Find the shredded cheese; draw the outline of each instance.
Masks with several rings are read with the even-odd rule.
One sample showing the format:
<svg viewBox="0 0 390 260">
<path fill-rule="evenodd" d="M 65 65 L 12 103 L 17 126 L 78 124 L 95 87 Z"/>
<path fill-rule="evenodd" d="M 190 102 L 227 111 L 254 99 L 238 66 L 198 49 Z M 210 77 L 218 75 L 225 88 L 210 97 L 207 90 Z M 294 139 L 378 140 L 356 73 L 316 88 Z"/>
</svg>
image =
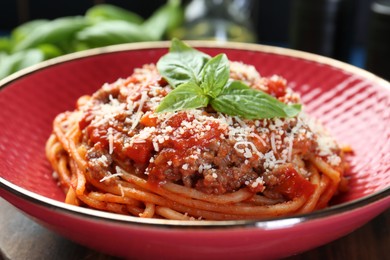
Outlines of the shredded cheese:
<svg viewBox="0 0 390 260">
<path fill-rule="evenodd" d="M 141 118 L 143 114 L 142 109 L 146 100 L 148 96 L 146 91 L 143 91 L 141 94 L 141 98 L 138 105 L 138 109 L 135 115 L 135 121 L 134 119 L 133 123 L 131 127 L 131 130 L 134 130 L 139 123 Z"/>
<path fill-rule="evenodd" d="M 329 164 L 336 166 L 341 163 L 341 159 L 335 152 L 337 144 L 326 132 L 302 113 L 296 118 L 249 120 L 234 116 L 225 115 L 219 112 L 213 113 L 203 109 L 188 110 L 180 112 L 186 114 L 186 120 L 179 121 L 178 125 L 172 123 L 177 121 L 174 117 L 179 114 L 171 112 L 157 114 L 153 112 L 165 95 L 172 90 L 169 86 L 160 86 L 156 80 L 149 84 L 145 83 L 154 79 L 147 69 L 135 71 L 140 83 L 130 82 L 127 86 L 123 86 L 124 79 L 111 84 L 106 84 L 102 87 L 106 94 L 97 104 L 88 100 L 79 113 L 86 112 L 90 113 L 91 124 L 98 129 L 107 129 L 106 137 L 108 144 L 108 151 L 94 154 L 90 161 L 94 166 L 108 168 L 114 160 L 113 153 L 121 153 L 121 148 L 118 144 L 123 142 L 123 150 L 138 144 L 151 145 L 151 157 L 145 161 L 149 162 L 144 173 L 148 176 L 152 167 L 160 161 L 158 157 L 170 143 L 179 140 L 187 141 L 189 135 L 195 142 L 208 138 L 208 134 L 217 131 L 218 135 L 213 136 L 212 149 L 208 145 L 190 148 L 182 154 L 186 157 L 181 160 L 164 160 L 171 171 L 174 167 L 181 169 L 181 174 L 187 174 L 193 172 L 215 179 L 223 179 L 218 167 L 213 160 L 204 158 L 207 152 L 210 157 L 215 156 L 219 146 L 226 145 L 233 148 L 228 155 L 242 165 L 233 165 L 260 175 L 260 170 L 268 173 L 287 162 L 291 162 L 303 152 L 297 147 L 312 142 L 318 144 L 315 152 L 320 156 L 324 156 Z M 260 176 L 256 179 L 246 180 L 245 185 L 255 188 L 265 183 Z M 140 123 L 145 110 L 153 120 L 152 125 L 156 122 L 156 126 L 147 126 Z M 124 175 L 118 168 L 115 174 L 109 172 L 99 181 L 103 182 Z M 259 76 L 252 73 L 246 74 L 238 72 L 245 76 L 248 81 L 259 83 Z M 285 97 L 295 98 L 293 92 L 288 91 Z M 118 186 L 122 194 L 124 187 Z M 119 90 L 119 97 L 117 91 L 109 92 L 113 90 Z M 238 67 L 242 65 L 232 65 Z M 257 86 L 262 88 L 267 86 Z"/>
<path fill-rule="evenodd" d="M 114 141 L 113 130 L 110 126 L 110 129 L 109 127 L 107 131 L 109 146 L 109 154 L 112 154 L 114 150 Z"/>
</svg>

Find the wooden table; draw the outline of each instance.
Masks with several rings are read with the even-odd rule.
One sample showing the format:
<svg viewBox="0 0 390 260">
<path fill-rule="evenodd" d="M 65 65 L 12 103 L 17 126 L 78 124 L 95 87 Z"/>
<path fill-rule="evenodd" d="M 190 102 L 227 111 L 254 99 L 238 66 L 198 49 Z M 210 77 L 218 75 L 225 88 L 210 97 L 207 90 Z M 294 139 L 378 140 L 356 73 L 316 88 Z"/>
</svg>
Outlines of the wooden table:
<svg viewBox="0 0 390 260">
<path fill-rule="evenodd" d="M 119 259 L 111 256 L 105 255 L 77 244 L 52 232 L 42 227 L 31 220 L 7 202 L 0 198 L 0 243 L 1 253 L 0 258 L 16 260 L 22 259 L 35 260 L 55 259 L 60 260 L 71 259 L 96 260 L 108 260 Z M 370 222 L 348 235 L 333 242 L 305 253 L 287 258 L 288 260 L 309 259 L 340 259 L 344 260 L 353 259 L 366 259 L 370 260 L 381 259 L 390 259 L 390 210 L 388 210 Z"/>
</svg>

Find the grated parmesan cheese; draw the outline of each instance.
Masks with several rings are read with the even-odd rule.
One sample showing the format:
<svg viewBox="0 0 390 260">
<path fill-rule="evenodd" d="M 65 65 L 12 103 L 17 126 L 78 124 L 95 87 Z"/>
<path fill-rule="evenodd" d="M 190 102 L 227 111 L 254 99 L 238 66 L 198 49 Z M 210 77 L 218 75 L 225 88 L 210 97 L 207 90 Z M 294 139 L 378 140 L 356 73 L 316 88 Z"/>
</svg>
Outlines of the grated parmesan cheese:
<svg viewBox="0 0 390 260">
<path fill-rule="evenodd" d="M 181 172 L 189 170 L 204 177 L 213 178 L 212 182 L 225 180 L 224 171 L 220 168 L 227 164 L 240 170 L 247 171 L 251 174 L 259 174 L 258 178 L 254 179 L 253 175 L 243 183 L 248 186 L 254 188 L 265 184 L 260 175 L 271 172 L 287 162 L 295 162 L 305 151 L 299 147 L 311 146 L 319 156 L 325 156 L 328 163 L 334 166 L 341 164 L 341 159 L 335 152 L 337 148 L 336 142 L 312 121 L 302 113 L 296 118 L 249 120 L 203 109 L 187 110 L 179 113 L 186 113 L 187 119 L 173 125 L 177 112 L 157 113 L 153 112 L 167 93 L 173 90 L 168 86 L 160 86 L 156 76 L 150 72 L 150 67 L 135 70 L 134 81 L 125 86 L 125 80 L 119 80 L 112 84 L 105 84 L 103 88 L 106 94 L 97 102 L 87 101 L 81 109 L 80 113 L 85 112 L 91 113 L 91 124 L 98 129 L 107 129 L 108 151 L 93 154 L 93 146 L 88 152 L 90 159 L 90 163 L 94 166 L 108 169 L 106 175 L 99 181 L 103 182 L 124 175 L 119 168 L 115 174 L 109 173 L 110 167 L 115 160 L 113 153 L 122 153 L 120 143 L 123 143 L 123 150 L 130 148 L 136 144 L 150 145 L 151 152 L 143 169 L 145 174 L 153 173 L 153 167 L 158 167 L 159 162 L 167 162 L 163 167 L 169 167 L 169 171 Z M 173 157 L 162 160 L 157 157 L 166 149 L 177 149 L 168 146 L 172 143 L 189 139 L 189 135 L 195 142 L 201 140 L 202 145 L 177 153 L 184 158 Z M 261 80 L 259 74 L 248 72 L 246 65 L 245 70 L 231 72 L 243 76 L 249 82 L 258 84 Z M 141 123 L 141 118 L 145 113 L 156 122 L 157 126 L 147 126 Z M 214 130 L 216 134 L 210 144 L 203 145 L 203 140 L 209 136 Z M 292 91 L 287 89 L 286 99 L 288 104 L 289 98 L 299 100 Z M 225 152 L 220 152 L 219 147 L 227 147 L 229 151 Z M 227 157 L 215 159 L 220 153 Z M 299 168 L 299 172 L 305 172 L 304 168 Z M 123 187 L 118 186 L 123 195 Z M 244 66 L 236 64 L 232 67 Z M 268 88 L 264 86 L 255 86 L 261 88 Z M 232 175 L 237 174 L 235 168 Z M 229 160 L 234 162 L 225 162 Z"/>
<path fill-rule="evenodd" d="M 143 114 L 142 109 L 146 100 L 148 96 L 146 91 L 143 91 L 141 94 L 141 98 L 138 105 L 138 109 L 135 115 L 135 121 L 134 119 L 133 123 L 131 127 L 131 130 L 134 130 L 139 123 L 141 118 Z"/>
<path fill-rule="evenodd" d="M 109 146 L 109 154 L 112 154 L 114 149 L 114 141 L 113 130 L 110 126 L 110 129 L 109 127 L 107 131 Z"/>
</svg>

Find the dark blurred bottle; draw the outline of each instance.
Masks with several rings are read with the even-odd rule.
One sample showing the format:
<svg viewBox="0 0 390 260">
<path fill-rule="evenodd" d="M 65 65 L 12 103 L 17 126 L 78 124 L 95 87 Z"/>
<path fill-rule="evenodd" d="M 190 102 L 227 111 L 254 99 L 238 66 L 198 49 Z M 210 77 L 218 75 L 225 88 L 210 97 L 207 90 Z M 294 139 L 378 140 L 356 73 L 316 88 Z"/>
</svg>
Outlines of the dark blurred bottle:
<svg viewBox="0 0 390 260">
<path fill-rule="evenodd" d="M 366 69 L 390 81 L 390 0 L 383 0 L 374 2 L 371 7 L 371 12 L 369 26 L 368 30 L 367 47 L 366 65 Z"/>
<path fill-rule="evenodd" d="M 185 12 L 185 23 L 183 27 L 175 31 L 171 36 L 189 40 L 213 40 L 226 41 L 249 42 L 256 42 L 256 37 L 251 20 L 252 2 L 251 0 L 191 0 L 187 6 Z"/>
<path fill-rule="evenodd" d="M 289 40 L 291 48 L 319 54 L 341 60 L 348 61 L 352 47 L 354 31 L 354 19 L 356 2 L 353 0 L 293 0 L 291 12 L 291 20 Z"/>
</svg>

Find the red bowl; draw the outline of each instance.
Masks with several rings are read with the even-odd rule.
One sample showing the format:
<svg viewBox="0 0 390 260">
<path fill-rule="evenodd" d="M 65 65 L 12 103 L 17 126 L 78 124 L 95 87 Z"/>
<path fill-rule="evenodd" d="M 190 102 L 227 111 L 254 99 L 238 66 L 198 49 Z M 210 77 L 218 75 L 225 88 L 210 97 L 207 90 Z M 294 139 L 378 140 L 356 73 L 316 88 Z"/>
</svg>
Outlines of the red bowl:
<svg viewBox="0 0 390 260">
<path fill-rule="evenodd" d="M 307 112 L 320 119 L 340 143 L 350 144 L 355 152 L 351 159 L 350 190 L 336 199 L 331 207 L 312 213 L 289 217 L 257 221 L 176 221 L 136 218 L 72 206 L 63 203 L 64 195 L 52 177 L 52 170 L 45 157 L 44 145 L 52 129 L 52 121 L 57 114 L 65 110 L 73 110 L 78 97 L 96 91 L 104 82 L 112 82 L 121 77 L 126 77 L 143 64 L 156 62 L 167 50 L 169 43 L 152 43 L 130 44 L 92 50 L 66 56 L 39 64 L 0 81 L 0 195 L 43 225 L 81 244 L 112 255 L 131 258 L 161 257 L 178 258 L 197 258 L 202 257 L 225 258 L 276 258 L 283 257 L 319 246 L 351 232 L 388 208 L 390 204 L 390 83 L 360 69 L 331 59 L 311 54 L 280 48 L 249 44 L 202 42 L 194 42 L 190 44 L 212 55 L 223 52 L 232 60 L 254 65 L 264 77 L 277 74 L 286 78 L 293 89 L 301 94 Z"/>
</svg>

